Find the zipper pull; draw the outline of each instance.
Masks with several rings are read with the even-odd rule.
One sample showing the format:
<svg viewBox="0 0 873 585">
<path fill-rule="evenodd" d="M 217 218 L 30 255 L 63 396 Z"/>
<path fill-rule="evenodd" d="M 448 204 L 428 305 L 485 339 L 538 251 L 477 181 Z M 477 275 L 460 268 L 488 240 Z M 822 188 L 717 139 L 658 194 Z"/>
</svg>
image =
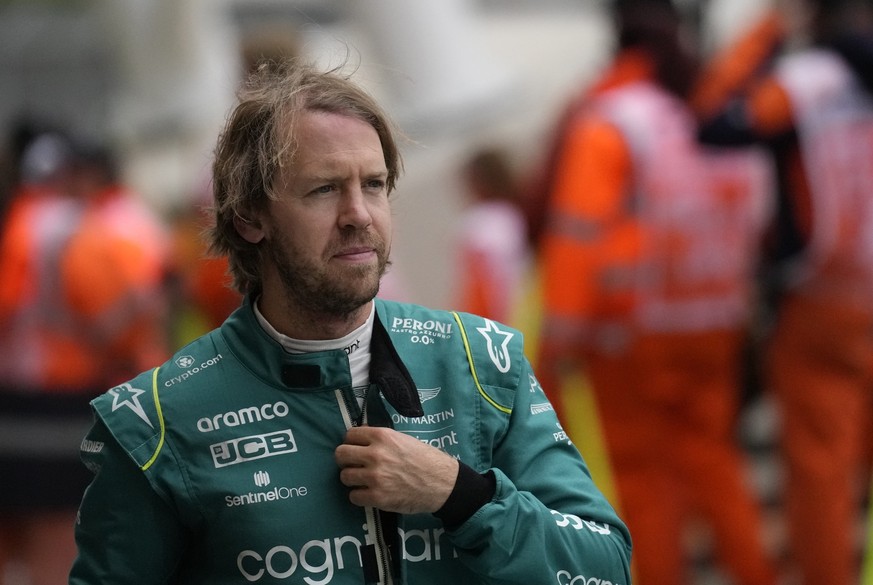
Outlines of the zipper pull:
<svg viewBox="0 0 873 585">
<path fill-rule="evenodd" d="M 363 545 L 361 551 L 362 568 L 364 575 L 364 580 L 367 585 L 381 585 L 379 574 L 379 562 L 375 544 Z"/>
</svg>

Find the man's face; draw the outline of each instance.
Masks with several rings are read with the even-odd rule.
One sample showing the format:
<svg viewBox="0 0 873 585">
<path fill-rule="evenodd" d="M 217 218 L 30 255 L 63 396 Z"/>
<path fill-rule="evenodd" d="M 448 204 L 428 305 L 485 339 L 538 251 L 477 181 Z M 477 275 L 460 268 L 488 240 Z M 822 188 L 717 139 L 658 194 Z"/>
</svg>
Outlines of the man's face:
<svg viewBox="0 0 873 585">
<path fill-rule="evenodd" d="M 270 201 L 266 212 L 258 215 L 254 239 L 261 240 L 267 251 L 264 278 L 265 294 L 271 289 L 284 299 L 290 309 L 301 309 L 310 313 L 337 316 L 348 315 L 372 299 L 378 291 L 380 279 L 387 266 L 391 240 L 391 215 L 386 184 L 388 174 L 378 134 L 372 126 L 354 117 L 322 112 L 306 112 L 299 119 L 296 130 L 298 147 L 293 164 L 285 168 L 277 183 L 278 199 Z"/>
</svg>

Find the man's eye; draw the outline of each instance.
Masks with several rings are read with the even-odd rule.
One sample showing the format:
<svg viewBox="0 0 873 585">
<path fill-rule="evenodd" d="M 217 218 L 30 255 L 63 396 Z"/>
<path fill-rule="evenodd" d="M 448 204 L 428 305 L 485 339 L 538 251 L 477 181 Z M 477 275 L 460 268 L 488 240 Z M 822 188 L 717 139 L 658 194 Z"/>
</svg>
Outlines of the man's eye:
<svg viewBox="0 0 873 585">
<path fill-rule="evenodd" d="M 380 190 L 384 189 L 386 184 L 384 180 L 378 179 L 374 179 L 366 182 L 366 188 L 373 190 Z"/>
<path fill-rule="evenodd" d="M 313 193 L 318 194 L 327 194 L 333 191 L 334 189 L 333 185 L 324 185 L 320 186 L 313 190 Z"/>
</svg>

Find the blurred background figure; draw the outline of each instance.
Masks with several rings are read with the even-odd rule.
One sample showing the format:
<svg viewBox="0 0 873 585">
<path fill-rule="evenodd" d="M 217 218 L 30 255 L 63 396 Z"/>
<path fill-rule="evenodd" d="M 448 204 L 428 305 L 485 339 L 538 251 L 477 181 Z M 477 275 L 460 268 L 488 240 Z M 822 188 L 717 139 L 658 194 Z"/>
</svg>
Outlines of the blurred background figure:
<svg viewBox="0 0 873 585">
<path fill-rule="evenodd" d="M 166 284 L 169 262 L 170 243 L 168 229 L 163 218 L 142 201 L 139 195 L 123 183 L 115 154 L 106 145 L 80 142 L 77 148 L 72 186 L 74 196 L 85 204 L 80 223 L 63 258 L 61 276 L 68 287 L 66 300 L 70 308 L 85 319 L 77 334 L 80 345 L 91 345 L 92 359 L 79 361 L 90 365 L 89 372 L 100 374 L 95 380 L 107 388 L 126 379 L 129 372 L 140 372 L 168 354 L 168 334 Z"/>
<path fill-rule="evenodd" d="M 4 584 L 51 585 L 65 582 L 75 551 L 73 532 L 76 508 L 89 479 L 78 460 L 77 448 L 90 421 L 89 400 L 130 374 L 143 370 L 145 362 L 167 356 L 163 271 L 166 264 L 166 238 L 159 221 L 120 184 L 109 152 L 76 142 L 61 132 L 38 132 L 27 140 L 20 157 L 19 182 L 7 211 L 0 240 L 0 364 L 0 536 L 0 576 Z"/>
<path fill-rule="evenodd" d="M 784 0 L 763 21 L 714 60 L 694 104 L 705 123 L 701 136 L 707 143 L 737 145 L 759 142 L 768 146 L 779 168 L 778 215 L 769 238 L 765 284 L 774 322 L 769 335 L 765 366 L 766 386 L 774 392 L 781 419 L 781 455 L 786 474 L 784 487 L 789 553 L 802 583 L 857 583 L 859 574 L 858 527 L 870 463 L 870 424 L 873 413 L 873 145 L 873 4 L 868 0 Z"/>
<path fill-rule="evenodd" d="M 62 341 L 54 332 L 54 319 L 63 328 L 63 315 L 58 315 L 59 259 L 77 224 L 81 207 L 69 190 L 73 171 L 72 145 L 66 137 L 25 123 L 15 128 L 9 143 L 15 176 L 0 235 L 0 372 L 0 437 L 0 583 L 63 583 L 75 552 L 72 534 L 75 510 L 88 478 L 82 474 L 74 445 L 81 440 L 83 428 L 87 428 L 87 400 L 76 400 L 79 382 L 64 375 Z M 56 392 L 57 402 L 49 408 L 44 392 Z M 63 427 L 75 427 L 66 436 Z"/>
<path fill-rule="evenodd" d="M 72 171 L 72 147 L 66 136 L 23 121 L 10 135 L 9 148 L 13 179 L 0 233 L 0 352 L 0 370 L 3 383 L 0 393 L 0 515 L 0 580 L 5 583 L 62 583 L 75 552 L 72 529 L 77 501 L 88 480 L 81 472 L 75 449 L 58 445 L 61 440 L 53 423 L 61 421 L 61 428 L 76 420 L 76 414 L 64 412 L 66 406 L 78 407 L 79 423 L 67 447 L 72 447 L 80 440 L 87 421 L 87 402 L 64 400 L 79 388 L 46 362 L 52 359 L 53 345 L 48 322 L 54 318 L 58 280 L 57 257 L 71 235 L 80 209 L 68 190 Z M 27 399 L 32 392 L 40 392 L 56 382 L 60 405 L 56 410 Z M 32 437 L 24 435 L 22 426 L 29 422 L 39 426 Z M 50 545 L 53 555 L 46 555 Z"/>
<path fill-rule="evenodd" d="M 241 304 L 242 297 L 231 285 L 227 259 L 210 255 L 203 235 L 209 220 L 208 206 L 211 199 L 211 179 L 203 178 L 190 204 L 181 206 L 169 219 L 172 247 L 169 291 L 171 299 L 171 339 L 174 347 L 180 347 L 201 335 L 219 326 L 233 310 Z"/>
<path fill-rule="evenodd" d="M 628 0 L 615 3 L 618 48 L 611 65 L 593 87 L 571 105 L 551 184 L 550 208 L 542 243 L 544 317 L 538 374 L 546 391 L 556 392 L 567 372 L 581 367 L 593 389 L 617 492 L 617 504 L 627 521 L 634 539 L 635 583 L 674 585 L 691 581 L 686 538 L 693 521 L 702 521 L 712 534 L 716 558 L 734 584 L 774 584 L 778 575 L 763 542 L 762 516 L 736 435 L 743 345 L 751 312 L 757 249 L 768 211 L 769 166 L 762 153 L 703 150 L 696 142 L 696 124 L 685 100 L 697 70 L 679 12 L 668 1 Z M 567 402 L 560 396 L 552 397 L 557 406 Z"/>
<path fill-rule="evenodd" d="M 66 365 L 61 363 L 47 367 L 46 360 L 56 353 L 54 343 L 63 343 L 49 331 L 42 330 L 49 326 L 48 310 L 56 301 L 60 252 L 72 237 L 83 205 L 73 197 L 72 186 L 74 168 L 73 147 L 69 139 L 60 132 L 37 132 L 26 137 L 18 159 L 18 184 L 14 186 L 6 211 L 0 247 L 0 263 L 4 276 L 0 290 L 0 321 L 4 326 L 0 334 L 4 348 L 0 362 L 5 379 L 10 385 L 24 387 L 43 387 L 50 385 L 75 389 L 75 384 L 66 379 Z M 25 128 L 20 130 L 23 135 L 31 131 Z M 41 321 L 41 328 L 34 326 Z"/>
<path fill-rule="evenodd" d="M 518 180 L 508 158 L 508 153 L 496 147 L 488 147 L 474 152 L 461 168 L 462 182 L 466 189 L 467 205 L 458 220 L 457 241 L 459 261 L 459 273 L 457 309 L 478 314 L 501 322 L 512 323 L 514 310 L 521 300 L 530 260 L 526 218 L 520 206 Z"/>
</svg>

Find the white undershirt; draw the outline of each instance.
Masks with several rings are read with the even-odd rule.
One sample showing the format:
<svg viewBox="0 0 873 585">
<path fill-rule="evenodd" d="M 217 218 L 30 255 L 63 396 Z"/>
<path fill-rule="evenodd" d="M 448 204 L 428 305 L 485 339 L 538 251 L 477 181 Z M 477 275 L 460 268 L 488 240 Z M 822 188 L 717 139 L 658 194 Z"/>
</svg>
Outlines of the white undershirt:
<svg viewBox="0 0 873 585">
<path fill-rule="evenodd" d="M 311 340 L 295 339 L 280 333 L 267 321 L 258 309 L 259 298 L 254 304 L 254 312 L 259 323 L 268 334 L 281 344 L 286 351 L 293 354 L 307 353 L 339 349 L 343 349 L 348 355 L 353 387 L 359 402 L 363 402 L 363 392 L 369 384 L 369 369 L 371 356 L 370 349 L 375 313 L 375 304 L 371 304 L 371 310 L 366 322 L 356 329 L 339 339 L 325 340 Z"/>
</svg>

